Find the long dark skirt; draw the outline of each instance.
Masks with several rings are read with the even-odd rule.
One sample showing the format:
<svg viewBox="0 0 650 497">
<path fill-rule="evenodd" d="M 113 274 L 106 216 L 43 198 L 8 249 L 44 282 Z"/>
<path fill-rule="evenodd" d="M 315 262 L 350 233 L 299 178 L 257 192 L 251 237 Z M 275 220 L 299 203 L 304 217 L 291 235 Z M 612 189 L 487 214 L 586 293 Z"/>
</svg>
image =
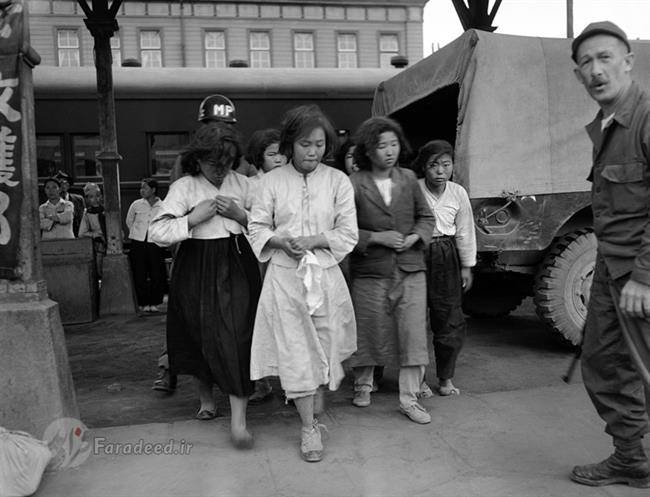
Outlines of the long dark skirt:
<svg viewBox="0 0 650 497">
<path fill-rule="evenodd" d="M 171 373 L 193 375 L 203 380 L 216 383 L 223 392 L 241 397 L 250 395 L 254 390 L 250 377 L 250 357 L 253 328 L 261 284 L 257 262 L 245 237 L 240 235 L 233 235 L 229 238 L 209 240 L 190 239 L 181 243 L 175 259 L 171 279 L 167 318 L 167 342 Z"/>
</svg>

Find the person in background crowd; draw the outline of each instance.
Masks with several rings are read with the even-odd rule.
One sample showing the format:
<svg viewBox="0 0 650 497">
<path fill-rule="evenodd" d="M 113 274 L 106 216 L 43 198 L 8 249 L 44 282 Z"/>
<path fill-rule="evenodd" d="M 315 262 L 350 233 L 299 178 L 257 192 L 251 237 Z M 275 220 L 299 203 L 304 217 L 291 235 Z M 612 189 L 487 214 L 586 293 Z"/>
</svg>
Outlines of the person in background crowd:
<svg viewBox="0 0 650 497">
<path fill-rule="evenodd" d="M 261 283 L 258 265 L 244 234 L 248 224 L 248 216 L 244 209 L 249 198 L 249 180 L 231 169 L 242 153 L 238 135 L 226 124 L 217 122 L 200 127 L 182 156 L 182 165 L 186 175 L 174 182 L 149 230 L 150 240 L 162 246 L 180 243 L 172 271 L 167 314 L 167 348 L 171 374 L 192 374 L 198 381 L 200 407 L 196 416 L 200 420 L 211 420 L 217 415 L 212 386 L 216 383 L 223 392 L 229 395 L 231 410 L 231 440 L 237 448 L 251 448 L 254 439 L 246 427 L 246 413 L 248 398 L 255 390 L 250 378 L 250 358 L 253 327 Z"/>
<path fill-rule="evenodd" d="M 146 178 L 141 181 L 140 193 L 142 198 L 133 202 L 128 210 L 125 221 L 128 228 L 131 245 L 129 254 L 133 273 L 137 300 L 140 310 L 144 312 L 158 312 L 158 307 L 162 302 L 167 288 L 167 276 L 163 250 L 147 239 L 147 232 L 150 222 L 156 215 L 162 201 L 157 195 L 158 184 L 156 180 L 151 178 Z"/>
<path fill-rule="evenodd" d="M 351 139 L 347 139 L 340 147 L 336 155 L 336 167 L 350 175 L 358 171 L 359 169 L 355 161 L 354 156 L 355 144 Z"/>
<path fill-rule="evenodd" d="M 70 239 L 75 238 L 72 227 L 74 211 L 74 207 L 72 202 L 62 199 L 60 195 L 60 183 L 58 179 L 54 178 L 47 178 L 44 183 L 44 191 L 48 200 L 39 206 L 39 213 L 41 234 L 43 240 L 50 239 Z"/>
<path fill-rule="evenodd" d="M 73 185 L 73 181 L 69 175 L 63 171 L 58 171 L 55 177 L 60 181 L 61 197 L 64 200 L 72 202 L 74 209 L 72 226 L 74 235 L 76 238 L 78 236 L 79 228 L 85 207 L 84 198 L 80 195 L 69 192 L 69 188 Z"/>
<path fill-rule="evenodd" d="M 87 183 L 83 189 L 85 198 L 86 208 L 82 217 L 79 230 L 79 237 L 87 237 L 92 239 L 94 252 L 97 276 L 101 280 L 102 276 L 103 262 L 103 258 L 106 253 L 107 244 L 106 241 L 106 223 L 101 191 L 99 187 L 96 183 Z"/>
<path fill-rule="evenodd" d="M 255 131 L 252 135 L 249 141 L 245 158 L 251 164 L 256 167 L 257 171 L 256 178 L 260 179 L 266 173 L 277 167 L 285 166 L 286 162 L 286 157 L 279 152 L 279 148 L 280 132 L 275 129 L 265 129 Z"/>
<path fill-rule="evenodd" d="M 320 385 L 328 385 L 330 390 L 336 390 L 344 376 L 341 363 L 355 351 L 356 333 L 352 303 L 345 281 L 338 264 L 357 242 L 357 229 L 352 186 L 344 173 L 320 162 L 336 143 L 336 136 L 330 122 L 316 105 L 295 107 L 286 113 L 282 122 L 280 152 L 288 158 L 289 164 L 275 169 L 262 178 L 252 205 L 249 227 L 252 248 L 261 263 L 269 262 L 263 285 L 254 329 L 251 360 L 251 378 L 256 379 L 278 375 L 287 398 L 294 401 L 302 422 L 300 452 L 304 461 L 319 462 L 324 457 L 320 426 L 313 413 L 320 410 L 322 391 Z"/>
<path fill-rule="evenodd" d="M 259 180 L 267 173 L 273 169 L 286 165 L 286 157 L 279 152 L 280 138 L 280 132 L 275 129 L 265 129 L 254 132 L 249 141 L 246 154 L 246 160 L 257 168 L 258 174 L 252 180 Z M 270 382 L 268 378 L 263 378 L 255 381 L 255 391 L 248 400 L 252 403 L 261 402 L 270 397 L 272 390 Z M 260 269 L 263 280 L 265 274 L 267 264 L 260 264 Z"/>
<path fill-rule="evenodd" d="M 409 148 L 399 124 L 385 117 L 374 117 L 363 122 L 355 136 L 355 158 L 360 171 L 350 176 L 354 187 L 359 231 L 359 241 L 351 255 L 352 292 L 358 332 L 357 351 L 350 360 L 354 373 L 354 393 L 353 404 L 358 407 L 370 406 L 375 365 L 399 365 L 399 394 L 400 410 L 412 421 L 422 424 L 431 422 L 430 414 L 419 404 L 417 395 L 424 377 L 425 366 L 429 363 L 426 333 L 426 284 L 424 251 L 431 238 L 435 222 L 413 172 L 398 165 L 407 161 Z"/>
<path fill-rule="evenodd" d="M 582 345 L 582 374 L 585 387 L 598 413 L 606 423 L 606 431 L 613 439 L 614 453 L 600 463 L 575 466 L 570 477 L 578 483 L 594 486 L 622 483 L 641 488 L 650 488 L 650 465 L 641 440 L 649 429 L 643 378 L 650 376 L 650 320 L 650 204 L 648 200 L 650 171 L 650 98 L 631 77 L 634 59 L 629 41 L 621 28 L 609 21 L 590 23 L 572 43 L 572 59 L 576 64 L 575 75 L 600 108 L 593 122 L 587 126 L 587 132 L 593 143 L 593 166 L 588 179 L 592 184 L 593 225 L 598 247 Z"/>
<path fill-rule="evenodd" d="M 443 396 L 456 395 L 461 391 L 452 384 L 458 355 L 463 345 L 466 333 L 466 323 L 462 309 L 462 295 L 472 287 L 472 269 L 476 264 L 476 237 L 472 210 L 468 194 L 462 186 L 452 181 L 454 153 L 451 144 L 443 140 L 433 140 L 421 147 L 412 167 L 420 178 L 419 185 L 435 217 L 436 224 L 426 257 L 427 261 L 427 290 L 430 324 L 433 334 L 433 342 L 439 394 Z M 424 381 L 419 395 L 426 398 L 432 395 L 430 388 Z"/>
</svg>

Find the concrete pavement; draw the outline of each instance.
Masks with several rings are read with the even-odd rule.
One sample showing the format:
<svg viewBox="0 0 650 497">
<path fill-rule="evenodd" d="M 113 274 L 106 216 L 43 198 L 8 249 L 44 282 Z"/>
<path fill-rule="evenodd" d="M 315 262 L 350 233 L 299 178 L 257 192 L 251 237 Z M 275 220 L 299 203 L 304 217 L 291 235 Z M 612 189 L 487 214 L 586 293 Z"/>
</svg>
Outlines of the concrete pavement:
<svg viewBox="0 0 650 497">
<path fill-rule="evenodd" d="M 649 496 L 649 491 L 621 486 L 594 488 L 574 484 L 567 478 L 572 465 L 601 460 L 611 452 L 611 446 L 581 384 L 576 384 L 442 398 L 437 396 L 422 402 L 432 412 L 433 422 L 428 425 L 415 425 L 397 410 L 397 397 L 394 392 L 373 394 L 373 405 L 364 409 L 338 403 L 327 410 L 320 420 L 330 428 L 324 461 L 316 464 L 303 463 L 298 455 L 299 421 L 297 414 L 255 415 L 248 421 L 257 441 L 252 451 L 235 451 L 229 443 L 229 419 L 221 418 L 207 422 L 187 421 L 101 428 L 91 431 L 95 439 L 103 438 L 102 443 L 167 442 L 192 443 L 190 455 L 109 455 L 105 450 L 93 455 L 80 467 L 45 475 L 37 497 L 168 496 L 303 496 L 554 497 Z"/>
</svg>

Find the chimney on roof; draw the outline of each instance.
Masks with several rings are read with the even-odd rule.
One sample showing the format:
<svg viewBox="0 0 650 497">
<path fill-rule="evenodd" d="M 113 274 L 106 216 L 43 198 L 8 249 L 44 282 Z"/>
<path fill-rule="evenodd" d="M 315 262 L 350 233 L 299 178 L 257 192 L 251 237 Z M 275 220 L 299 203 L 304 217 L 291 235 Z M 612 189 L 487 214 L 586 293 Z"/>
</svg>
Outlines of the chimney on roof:
<svg viewBox="0 0 650 497">
<path fill-rule="evenodd" d="M 248 67 L 248 62 L 245 60 L 238 59 L 234 59 L 229 62 L 228 67 L 239 68 L 244 67 Z"/>
<path fill-rule="evenodd" d="M 390 62 L 393 67 L 400 69 L 406 67 L 409 63 L 409 61 L 407 57 L 403 55 L 396 55 L 391 57 Z"/>
</svg>

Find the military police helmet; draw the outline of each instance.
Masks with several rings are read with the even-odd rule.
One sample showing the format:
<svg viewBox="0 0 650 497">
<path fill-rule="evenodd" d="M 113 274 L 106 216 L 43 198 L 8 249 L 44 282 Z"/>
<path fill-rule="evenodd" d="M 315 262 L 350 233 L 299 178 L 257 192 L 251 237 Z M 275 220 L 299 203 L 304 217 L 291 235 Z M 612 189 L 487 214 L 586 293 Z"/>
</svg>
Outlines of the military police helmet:
<svg viewBox="0 0 650 497">
<path fill-rule="evenodd" d="M 235 115 L 235 107 L 231 100 L 224 96 L 219 94 L 207 96 L 201 103 L 199 109 L 198 121 L 205 122 L 212 120 L 220 121 L 228 123 L 236 123 L 237 121 Z"/>
</svg>

